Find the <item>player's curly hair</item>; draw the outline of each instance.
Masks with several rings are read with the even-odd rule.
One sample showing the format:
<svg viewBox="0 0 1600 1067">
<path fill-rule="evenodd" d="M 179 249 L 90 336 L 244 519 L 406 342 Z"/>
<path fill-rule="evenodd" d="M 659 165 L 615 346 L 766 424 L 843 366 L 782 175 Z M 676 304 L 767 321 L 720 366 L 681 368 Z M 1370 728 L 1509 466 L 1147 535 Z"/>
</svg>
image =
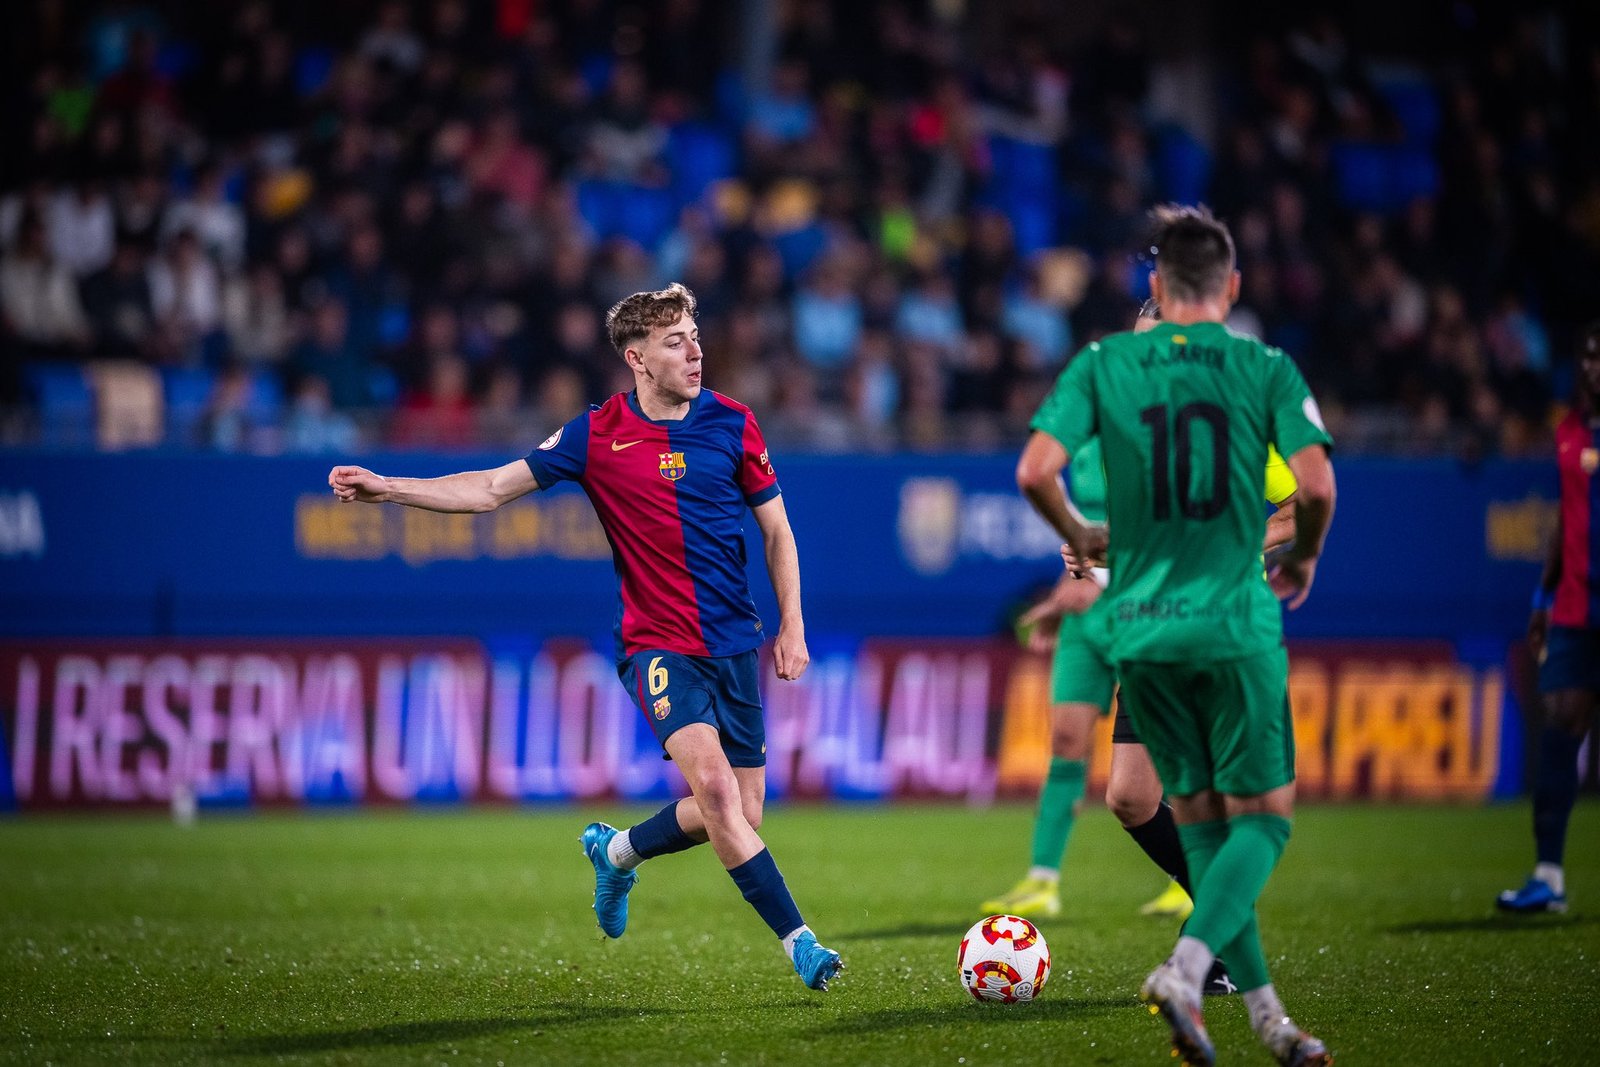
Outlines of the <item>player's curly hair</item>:
<svg viewBox="0 0 1600 1067">
<path fill-rule="evenodd" d="M 1213 215 L 1208 206 L 1167 204 L 1156 207 L 1150 213 L 1153 229 L 1151 244 L 1157 270 L 1170 297 L 1177 300 L 1203 300 L 1225 292 L 1235 265 L 1235 247 L 1229 228 Z"/>
<path fill-rule="evenodd" d="M 646 338 L 653 329 L 674 324 L 686 316 L 692 317 L 696 314 L 697 302 L 693 292 L 680 283 L 674 282 L 662 290 L 635 293 L 621 300 L 608 311 L 605 320 L 609 340 L 619 355 L 623 355 L 629 346 Z"/>
</svg>

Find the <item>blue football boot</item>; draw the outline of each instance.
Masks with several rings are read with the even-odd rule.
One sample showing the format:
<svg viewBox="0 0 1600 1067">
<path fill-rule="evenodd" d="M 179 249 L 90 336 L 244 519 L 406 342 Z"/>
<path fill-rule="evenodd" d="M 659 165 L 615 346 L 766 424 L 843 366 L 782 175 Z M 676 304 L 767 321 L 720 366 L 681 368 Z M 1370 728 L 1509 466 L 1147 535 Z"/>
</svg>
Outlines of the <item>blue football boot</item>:
<svg viewBox="0 0 1600 1067">
<path fill-rule="evenodd" d="M 797 937 L 794 944 L 793 961 L 796 972 L 809 989 L 826 990 L 830 980 L 838 975 L 844 965 L 838 952 L 821 946 L 812 932 L 804 931 Z"/>
<path fill-rule="evenodd" d="M 609 938 L 620 938 L 625 931 L 628 918 L 628 894 L 638 878 L 636 871 L 619 869 L 609 859 L 607 848 L 610 841 L 618 831 L 607 823 L 595 822 L 585 827 L 580 840 L 585 855 L 591 862 L 595 870 L 596 884 L 593 907 L 602 930 Z"/>
<path fill-rule="evenodd" d="M 1547 912 L 1563 913 L 1567 911 L 1567 898 L 1564 893 L 1558 894 L 1547 882 L 1531 876 L 1520 889 L 1503 891 L 1496 900 L 1499 910 L 1520 914 Z"/>
</svg>

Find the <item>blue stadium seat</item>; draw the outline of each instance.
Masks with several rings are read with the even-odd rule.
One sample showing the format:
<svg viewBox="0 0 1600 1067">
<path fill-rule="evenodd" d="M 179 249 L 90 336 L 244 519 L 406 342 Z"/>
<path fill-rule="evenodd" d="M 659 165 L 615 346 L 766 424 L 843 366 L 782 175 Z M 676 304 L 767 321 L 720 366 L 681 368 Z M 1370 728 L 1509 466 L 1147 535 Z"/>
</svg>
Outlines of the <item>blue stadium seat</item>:
<svg viewBox="0 0 1600 1067">
<path fill-rule="evenodd" d="M 1378 145 L 1362 142 L 1342 142 L 1334 146 L 1331 157 L 1332 166 L 1341 200 L 1349 207 L 1386 215 L 1396 213 L 1415 198 L 1436 195 L 1440 185 L 1438 164 L 1431 151 L 1421 146 Z"/>
<path fill-rule="evenodd" d="M 668 155 L 673 172 L 672 188 L 676 202 L 679 206 L 699 200 L 712 183 L 731 177 L 736 173 L 739 161 L 736 141 L 716 124 L 701 122 L 684 122 L 674 127 L 670 133 Z"/>
<path fill-rule="evenodd" d="M 648 249 L 654 248 L 675 225 L 677 218 L 677 202 L 671 190 L 638 186 L 630 183 L 590 179 L 578 182 L 577 199 L 579 212 L 599 239 L 625 237 Z"/>
<path fill-rule="evenodd" d="M 1163 130 L 1158 136 L 1155 157 L 1156 176 L 1161 198 L 1167 201 L 1192 204 L 1204 201 L 1208 190 L 1212 167 L 1212 160 L 1205 147 L 1185 130 L 1176 125 Z"/>
<path fill-rule="evenodd" d="M 670 189 L 643 187 L 629 184 L 620 184 L 615 194 L 617 207 L 616 224 L 616 235 L 628 238 L 646 249 L 654 249 L 673 227 L 677 220 L 677 200 Z"/>
<path fill-rule="evenodd" d="M 614 63 L 611 56 L 603 52 L 595 52 L 583 57 L 579 63 L 579 72 L 590 93 L 597 98 L 603 96 L 611 79 Z"/>
<path fill-rule="evenodd" d="M 285 398 L 280 377 L 274 370 L 261 369 L 253 372 L 251 394 L 249 404 L 249 414 L 252 421 L 259 424 L 276 422 L 282 415 L 285 403 Z"/>
<path fill-rule="evenodd" d="M 214 377 L 208 369 L 168 367 L 162 370 L 163 389 L 167 416 L 168 440 L 189 443 L 203 415 L 214 386 Z"/>
<path fill-rule="evenodd" d="M 76 364 L 30 363 L 23 367 L 23 379 L 39 413 L 41 442 L 48 445 L 84 445 L 94 441 L 94 399 L 90 385 L 81 368 Z"/>
<path fill-rule="evenodd" d="M 606 239 L 614 235 L 618 208 L 615 183 L 591 179 L 578 181 L 576 192 L 577 207 L 581 216 L 598 238 Z"/>
<path fill-rule="evenodd" d="M 199 49 L 191 42 L 175 39 L 169 39 L 162 42 L 158 50 L 156 65 L 157 70 L 166 77 L 173 80 L 183 80 L 199 63 Z"/>
<path fill-rule="evenodd" d="M 826 233 L 818 223 L 812 222 L 804 227 L 774 236 L 771 241 L 783 263 L 785 276 L 792 280 L 801 276 L 823 252 L 827 242 Z"/>
<path fill-rule="evenodd" d="M 715 81 L 714 94 L 716 114 L 724 122 L 735 128 L 741 128 L 746 118 L 747 103 L 742 74 L 738 69 L 730 68 L 719 73 Z"/>
<path fill-rule="evenodd" d="M 374 406 L 385 408 L 392 407 L 398 403 L 400 392 L 400 382 L 392 370 L 382 366 L 373 366 L 368 373 L 368 391 Z"/>
<path fill-rule="evenodd" d="M 1395 115 L 1405 134 L 1408 143 L 1421 146 L 1432 145 L 1441 129 L 1441 106 L 1435 88 L 1421 76 L 1395 78 L 1379 82 L 1378 91 Z"/>
<path fill-rule="evenodd" d="M 410 310 L 405 304 L 396 302 L 384 306 L 378 315 L 378 341 L 386 348 L 397 348 L 404 344 L 410 334 L 411 322 Z"/>
<path fill-rule="evenodd" d="M 989 144 L 993 169 L 991 183 L 1014 195 L 1053 196 L 1056 192 L 1058 173 L 1057 158 L 1054 146 L 1037 144 L 1002 136 L 990 137 Z"/>
<path fill-rule="evenodd" d="M 1089 212 L 1089 201 L 1078 189 L 1064 183 L 1056 196 L 1058 239 L 1065 245 L 1080 243 L 1083 239 L 1083 226 Z"/>
<path fill-rule="evenodd" d="M 1053 201 L 1019 197 L 1006 206 L 1005 212 L 1012 225 L 1016 250 L 1019 256 L 1025 259 L 1044 249 L 1054 247 L 1058 242 L 1058 211 Z"/>
<path fill-rule="evenodd" d="M 1396 207 L 1391 191 L 1390 170 L 1383 148 L 1369 143 L 1345 141 L 1334 145 L 1331 154 L 1331 162 L 1340 199 L 1348 206 L 1359 210 L 1388 213 Z"/>
<path fill-rule="evenodd" d="M 1396 147 L 1390 153 L 1392 192 L 1400 208 L 1414 199 L 1436 195 L 1440 187 L 1440 177 L 1438 164 L 1431 151 L 1421 147 Z"/>
<path fill-rule="evenodd" d="M 333 49 L 322 45 L 309 45 L 299 49 L 295 55 L 294 78 L 297 93 L 303 97 L 309 97 L 322 89 L 332 74 L 337 56 Z"/>
</svg>

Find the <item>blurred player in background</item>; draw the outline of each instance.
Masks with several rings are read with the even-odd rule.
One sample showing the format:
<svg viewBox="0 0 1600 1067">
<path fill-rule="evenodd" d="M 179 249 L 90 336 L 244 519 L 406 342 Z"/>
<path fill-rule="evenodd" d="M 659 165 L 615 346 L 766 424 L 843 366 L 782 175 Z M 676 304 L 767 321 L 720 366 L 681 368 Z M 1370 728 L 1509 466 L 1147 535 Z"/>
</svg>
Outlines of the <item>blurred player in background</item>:
<svg viewBox="0 0 1600 1067">
<path fill-rule="evenodd" d="M 1231 234 L 1204 208 L 1164 208 L 1159 213 L 1152 290 L 1166 321 L 1142 335 L 1116 334 L 1090 346 L 1072 360 L 1046 404 L 1054 432 L 1032 434 L 1018 465 L 1018 484 L 1035 507 L 1083 558 L 1097 558 L 1106 540 L 1066 499 L 1059 476 L 1073 453 L 1095 436 L 1102 441 L 1108 490 L 1110 584 L 1105 595 L 1110 647 L 1134 724 L 1172 801 L 1193 888 L 1195 909 L 1171 956 L 1146 979 L 1140 994 L 1170 1025 L 1175 1052 L 1192 1065 L 1211 1065 L 1216 1056 L 1201 1013 L 1202 985 L 1217 955 L 1224 956 L 1244 996 L 1253 1029 L 1279 1062 L 1296 1067 L 1332 1062 L 1324 1044 L 1288 1019 L 1270 979 L 1256 924 L 1255 903 L 1288 842 L 1293 807 L 1294 751 L 1278 594 L 1297 608 L 1308 596 L 1335 500 L 1328 436 L 1300 372 L 1283 353 L 1222 326 L 1240 288 Z M 1261 568 L 1259 494 L 1269 444 L 1286 457 L 1298 483 L 1295 541 L 1278 558 L 1269 583 Z"/>
<path fill-rule="evenodd" d="M 1578 751 L 1592 724 L 1600 686 L 1600 476 L 1600 320 L 1585 329 L 1578 364 L 1578 401 L 1556 430 L 1557 458 L 1560 480 L 1560 516 L 1534 598 L 1527 635 L 1540 659 L 1539 688 L 1545 694 L 1546 722 L 1539 736 L 1533 800 L 1536 867 L 1523 887 L 1500 894 L 1497 906 L 1512 913 L 1561 912 L 1568 908 L 1563 863 L 1568 821 L 1578 793 Z"/>
<path fill-rule="evenodd" d="M 384 478 L 360 467 L 335 467 L 328 481 L 343 501 L 390 502 L 439 512 L 484 512 L 567 479 L 583 486 L 612 545 L 620 595 L 615 633 L 620 678 L 689 784 L 692 794 L 625 831 L 592 822 L 580 838 L 596 877 L 594 910 L 606 936 L 621 937 L 627 925 L 629 894 L 642 861 L 709 842 L 747 901 L 773 930 L 807 987 L 823 990 L 843 966 L 839 954 L 820 945 L 802 917 L 770 853 L 758 835 L 765 795 L 765 732 L 758 683 L 758 652 L 763 636 L 745 575 L 742 512 L 752 509 L 764 541 L 766 562 L 781 611 L 773 658 L 779 678 L 796 680 L 808 666 L 796 546 L 762 434 L 750 409 L 704 388 L 694 294 L 676 282 L 662 291 L 637 293 L 614 305 L 605 318 L 610 340 L 634 374 L 636 388 L 570 420 L 528 456 L 500 468 L 431 479 Z"/>
<path fill-rule="evenodd" d="M 981 903 L 982 912 L 1048 917 L 1060 914 L 1060 867 L 1084 790 L 1095 719 L 1110 713 L 1116 681 L 1108 650 L 1104 613 L 1094 611 L 1109 575 L 1098 560 L 1092 568 L 1071 567 L 1064 571 L 1051 593 L 1021 619 L 1030 650 L 1052 652 L 1051 763 L 1039 800 L 1029 873 L 1008 893 Z M 1187 918 L 1192 910 L 1189 877 L 1172 808 L 1163 802 L 1161 782 L 1126 713 L 1117 714 L 1106 800 L 1119 822 L 1146 854 L 1172 879 L 1167 891 L 1141 909 L 1144 914 Z M 1294 540 L 1293 499 L 1297 483 L 1277 450 L 1269 447 L 1263 495 L 1276 509 L 1268 521 L 1263 552 Z M 1071 501 L 1090 522 L 1104 522 L 1106 489 L 1099 440 L 1092 439 L 1072 456 L 1069 470 Z M 1232 983 L 1219 962 L 1207 980 L 1207 994 L 1232 992 Z M 1150 300 L 1141 311 L 1133 330 L 1140 334 L 1159 324 L 1159 308 Z M 1033 429 L 1053 436 L 1052 409 L 1047 405 L 1033 422 Z"/>
</svg>

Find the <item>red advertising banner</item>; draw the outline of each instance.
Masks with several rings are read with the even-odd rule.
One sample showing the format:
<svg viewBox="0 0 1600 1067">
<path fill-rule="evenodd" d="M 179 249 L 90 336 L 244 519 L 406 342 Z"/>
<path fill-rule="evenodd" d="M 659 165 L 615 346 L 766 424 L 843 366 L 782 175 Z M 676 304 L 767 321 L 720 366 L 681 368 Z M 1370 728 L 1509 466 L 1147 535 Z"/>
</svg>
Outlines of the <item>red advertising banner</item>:
<svg viewBox="0 0 1600 1067">
<path fill-rule="evenodd" d="M 609 656 L 580 641 L 550 642 L 529 657 L 492 656 L 470 640 L 82 641 L 0 643 L 0 802 L 23 809 L 162 804 L 184 795 L 215 803 L 316 803 L 579 799 L 604 796 L 650 799 L 683 793 L 683 784 L 619 682 Z M 769 781 L 774 795 L 865 798 L 936 797 L 975 803 L 1034 794 L 1048 764 L 1049 662 L 999 640 L 871 640 L 845 652 L 820 655 L 800 683 L 784 683 L 765 671 Z M 1504 672 L 1464 667 L 1445 643 L 1307 644 L 1292 648 L 1291 693 L 1302 795 L 1332 798 L 1483 798 L 1499 770 Z M 1090 785 L 1101 788 L 1109 761 L 1110 721 L 1102 721 L 1094 750 Z"/>
</svg>

